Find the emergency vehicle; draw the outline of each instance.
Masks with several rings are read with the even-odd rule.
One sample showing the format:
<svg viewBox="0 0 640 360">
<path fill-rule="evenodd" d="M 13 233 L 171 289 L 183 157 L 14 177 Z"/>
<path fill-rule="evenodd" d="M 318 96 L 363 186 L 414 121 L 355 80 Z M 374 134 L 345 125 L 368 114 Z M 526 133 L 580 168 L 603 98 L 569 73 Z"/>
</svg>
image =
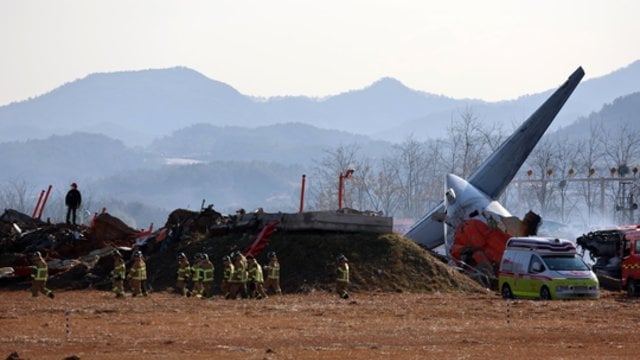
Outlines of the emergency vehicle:
<svg viewBox="0 0 640 360">
<path fill-rule="evenodd" d="M 499 270 L 499 288 L 505 299 L 517 297 L 544 299 L 542 300 L 588 298 L 595 299 L 599 298 L 599 282 L 597 277 L 577 253 L 575 244 L 570 241 L 555 238 L 533 237 L 516 237 L 508 240 Z"/>
</svg>

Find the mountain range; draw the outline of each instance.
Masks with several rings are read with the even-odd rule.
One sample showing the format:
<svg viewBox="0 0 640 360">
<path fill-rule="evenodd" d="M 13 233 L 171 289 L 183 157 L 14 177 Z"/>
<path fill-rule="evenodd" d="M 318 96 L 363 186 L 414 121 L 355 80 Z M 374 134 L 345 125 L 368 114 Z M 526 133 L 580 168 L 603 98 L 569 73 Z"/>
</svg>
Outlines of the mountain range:
<svg viewBox="0 0 640 360">
<path fill-rule="evenodd" d="M 339 130 L 392 142 L 399 142 L 411 135 L 418 140 L 443 137 L 451 120 L 463 109 L 471 109 L 478 118 L 486 122 L 495 122 L 509 127 L 522 121 L 544 100 L 553 89 L 540 93 L 522 96 L 513 100 L 494 102 L 470 99 L 457 99 L 410 89 L 394 78 L 383 78 L 367 87 L 323 98 L 295 97 L 256 98 L 242 94 L 229 85 L 210 79 L 195 71 L 184 67 L 166 69 L 99 73 L 68 83 L 40 96 L 0 107 L 0 142 L 42 138 L 79 132 L 101 133 L 132 146 L 145 146 L 157 139 L 189 126 L 201 123 L 219 127 L 230 126 L 255 128 L 262 126 L 287 123 L 301 123 L 325 129 Z M 581 116 L 586 116 L 617 98 L 640 90 L 640 60 L 602 77 L 583 81 L 554 122 L 554 128 L 566 127 Z M 558 79 L 559 85 L 565 79 Z"/>
<path fill-rule="evenodd" d="M 416 140 L 443 138 L 452 119 L 467 108 L 482 121 L 495 121 L 503 125 L 519 124 L 542 102 L 549 92 L 524 96 L 517 99 L 492 103 L 479 100 L 459 100 L 409 89 L 395 79 L 384 78 L 365 88 L 325 98 L 285 97 L 262 99 L 243 95 L 228 85 L 209 79 L 188 68 L 97 74 L 64 85 L 45 95 L 0 107 L 0 183 L 24 181 L 31 186 L 53 185 L 58 210 L 62 205 L 61 198 L 72 181 L 78 181 L 87 196 L 87 205 L 92 212 L 106 206 L 123 218 L 132 218 L 132 224 L 164 223 L 165 210 L 180 207 L 199 208 L 202 199 L 215 204 L 218 210 L 231 212 L 240 207 L 251 209 L 262 206 L 271 211 L 295 211 L 301 175 L 309 172 L 328 151 L 342 145 L 356 145 L 367 158 L 374 159 L 387 155 L 395 144 L 411 136 Z M 566 137 L 588 136 L 590 126 L 600 124 L 605 128 L 619 128 L 629 125 L 640 131 L 637 116 L 640 112 L 640 61 L 603 77 L 583 81 L 555 121 L 555 135 Z"/>
</svg>

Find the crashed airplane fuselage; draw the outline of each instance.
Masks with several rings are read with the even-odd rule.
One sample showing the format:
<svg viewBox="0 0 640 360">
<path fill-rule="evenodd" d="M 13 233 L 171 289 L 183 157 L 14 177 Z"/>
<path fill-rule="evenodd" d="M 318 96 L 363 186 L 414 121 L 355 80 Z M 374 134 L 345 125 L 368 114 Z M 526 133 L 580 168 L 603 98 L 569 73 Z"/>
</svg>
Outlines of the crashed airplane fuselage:
<svg viewBox="0 0 640 360">
<path fill-rule="evenodd" d="M 471 237 L 464 241 L 476 241 L 485 242 L 486 251 L 490 256 L 500 259 L 504 250 L 504 244 L 510 233 L 528 231 L 520 229 L 508 232 L 509 224 L 514 225 L 511 214 L 495 201 L 504 191 L 558 113 L 584 76 L 584 72 L 580 66 L 510 137 L 506 139 L 496 151 L 466 180 L 451 174 L 447 175 L 445 186 L 445 199 L 410 228 L 405 235 L 427 248 L 434 249 L 444 244 L 447 238 L 450 238 L 446 245 L 447 255 L 453 255 L 457 258 L 464 255 L 451 239 Z M 498 254 L 491 254 L 493 246 Z"/>
</svg>

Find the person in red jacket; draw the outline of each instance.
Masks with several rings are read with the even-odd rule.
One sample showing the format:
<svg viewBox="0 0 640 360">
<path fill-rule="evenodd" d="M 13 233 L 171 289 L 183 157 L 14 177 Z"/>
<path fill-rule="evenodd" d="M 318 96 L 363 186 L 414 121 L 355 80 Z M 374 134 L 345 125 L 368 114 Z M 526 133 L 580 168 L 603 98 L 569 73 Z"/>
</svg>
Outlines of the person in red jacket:
<svg viewBox="0 0 640 360">
<path fill-rule="evenodd" d="M 66 223 L 71 224 L 70 217 L 74 226 L 76 224 L 76 210 L 80 207 L 81 203 L 81 192 L 77 189 L 77 185 L 75 182 L 71 184 L 71 188 L 66 195 L 65 199 L 65 203 L 68 208 L 66 219 Z"/>
</svg>

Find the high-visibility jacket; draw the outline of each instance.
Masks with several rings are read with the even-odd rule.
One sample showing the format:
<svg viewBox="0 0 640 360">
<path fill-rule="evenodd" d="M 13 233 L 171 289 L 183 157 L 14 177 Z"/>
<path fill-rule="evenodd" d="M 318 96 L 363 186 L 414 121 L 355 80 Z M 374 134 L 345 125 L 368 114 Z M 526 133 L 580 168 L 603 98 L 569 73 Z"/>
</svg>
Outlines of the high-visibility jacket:
<svg viewBox="0 0 640 360">
<path fill-rule="evenodd" d="M 32 271 L 31 278 L 37 281 L 40 281 L 47 280 L 48 276 L 48 269 L 47 264 L 43 261 L 42 260 L 37 262 L 38 263 L 32 266 Z"/>
<path fill-rule="evenodd" d="M 186 263 L 180 263 L 177 272 L 177 280 L 182 281 L 184 281 L 191 276 L 191 268 L 189 262 L 184 262 Z"/>
<path fill-rule="evenodd" d="M 130 277 L 134 280 L 147 280 L 146 265 L 143 261 L 139 261 L 141 262 L 134 262 L 134 263 L 131 268 L 130 273 Z"/>
<path fill-rule="evenodd" d="M 246 283 L 248 280 L 248 262 L 245 256 L 244 255 L 240 255 L 240 260 L 243 270 L 241 273 L 241 281 L 242 283 Z"/>
<path fill-rule="evenodd" d="M 203 275 L 200 262 L 198 262 L 194 264 L 191 269 L 192 275 L 192 279 L 194 282 L 201 281 L 202 281 L 203 277 Z"/>
<path fill-rule="evenodd" d="M 223 280 L 229 282 L 231 281 L 232 275 L 234 271 L 234 265 L 230 263 L 226 265 L 225 266 L 224 271 Z"/>
<path fill-rule="evenodd" d="M 260 264 L 255 264 L 254 266 L 249 269 L 249 280 L 255 282 L 260 283 L 264 282 L 264 280 L 262 268 Z"/>
<path fill-rule="evenodd" d="M 205 261 L 202 265 L 201 263 L 200 270 L 202 275 L 201 280 L 204 282 L 212 282 L 214 278 L 214 268 L 213 264 L 209 261 Z"/>
<path fill-rule="evenodd" d="M 115 262 L 114 267 L 111 274 L 112 274 L 113 279 L 121 280 L 125 280 L 126 270 L 126 266 L 123 260 L 118 258 Z"/>
<path fill-rule="evenodd" d="M 231 277 L 229 281 L 229 282 L 234 283 L 242 283 L 245 276 L 246 271 L 242 264 L 241 264 L 234 266 Z"/>
<path fill-rule="evenodd" d="M 272 264 L 269 265 L 268 272 L 268 276 L 266 276 L 270 279 L 279 279 L 280 275 L 280 266 L 278 262 L 277 261 Z"/>
<path fill-rule="evenodd" d="M 346 262 L 344 264 L 338 267 L 337 270 L 337 275 L 338 275 L 336 280 L 342 282 L 349 282 L 349 266 Z"/>
</svg>

